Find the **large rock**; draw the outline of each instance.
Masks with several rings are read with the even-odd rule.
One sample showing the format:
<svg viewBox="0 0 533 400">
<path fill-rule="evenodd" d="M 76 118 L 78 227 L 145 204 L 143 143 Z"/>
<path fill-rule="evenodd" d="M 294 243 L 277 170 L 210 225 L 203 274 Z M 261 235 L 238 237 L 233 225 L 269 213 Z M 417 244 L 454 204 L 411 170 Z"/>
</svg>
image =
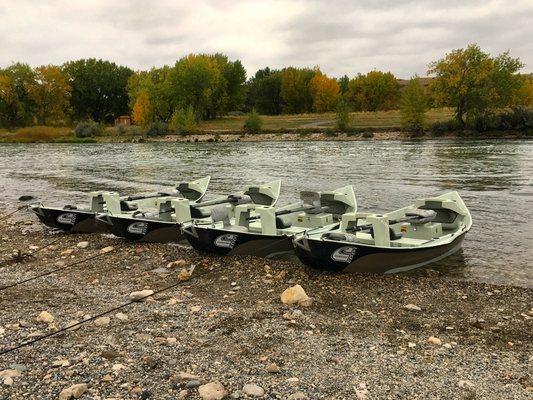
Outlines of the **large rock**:
<svg viewBox="0 0 533 400">
<path fill-rule="evenodd" d="M 154 291 L 152 290 L 147 290 L 149 289 L 145 290 L 130 293 L 129 297 L 131 301 L 138 301 L 143 299 L 149 296 L 153 295 Z"/>
<path fill-rule="evenodd" d="M 263 388 L 255 384 L 245 384 L 242 390 L 246 395 L 253 397 L 260 397 L 264 396 L 265 392 Z"/>
<path fill-rule="evenodd" d="M 87 390 L 88 389 L 86 384 L 76 384 L 72 386 L 63 390 L 59 395 L 58 400 L 67 400 L 80 398 Z"/>
<path fill-rule="evenodd" d="M 281 299 L 282 303 L 290 305 L 293 304 L 307 303 L 310 301 L 310 297 L 306 293 L 301 285 L 296 285 L 286 289 L 281 295 Z"/>
<path fill-rule="evenodd" d="M 38 315 L 37 320 L 37 321 L 49 324 L 53 322 L 54 320 L 54 319 L 53 315 L 46 311 L 43 311 Z"/>
<path fill-rule="evenodd" d="M 197 389 L 200 396 L 203 400 L 222 400 L 227 394 L 227 392 L 222 384 L 218 381 L 214 381 L 201 386 Z"/>
</svg>

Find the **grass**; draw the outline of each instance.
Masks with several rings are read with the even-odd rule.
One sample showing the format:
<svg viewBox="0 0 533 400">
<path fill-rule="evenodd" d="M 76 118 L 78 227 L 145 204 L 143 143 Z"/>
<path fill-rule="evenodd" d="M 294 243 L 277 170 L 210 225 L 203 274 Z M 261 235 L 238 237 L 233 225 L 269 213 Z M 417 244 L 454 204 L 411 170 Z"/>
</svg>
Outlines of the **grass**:
<svg viewBox="0 0 533 400">
<path fill-rule="evenodd" d="M 331 112 L 329 113 L 268 116 L 261 116 L 263 123 L 262 129 L 266 131 L 270 130 L 293 129 L 333 128 L 335 124 L 335 113 Z M 400 121 L 400 114 L 398 110 L 393 110 L 389 111 L 367 112 L 354 112 L 350 113 L 353 128 L 399 128 L 401 124 Z M 200 129 L 207 131 L 234 131 L 242 129 L 245 120 L 248 116 L 229 116 L 213 120 L 205 121 L 200 122 Z M 431 109 L 427 114 L 427 122 L 430 124 L 434 122 L 447 120 L 453 118 L 453 110 L 445 108 Z"/>
</svg>

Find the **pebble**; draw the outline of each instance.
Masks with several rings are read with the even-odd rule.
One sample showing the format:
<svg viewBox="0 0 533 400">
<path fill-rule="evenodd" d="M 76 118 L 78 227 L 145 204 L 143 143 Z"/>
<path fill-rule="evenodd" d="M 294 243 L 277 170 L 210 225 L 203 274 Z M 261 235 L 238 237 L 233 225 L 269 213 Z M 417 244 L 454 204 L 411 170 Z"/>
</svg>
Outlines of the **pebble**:
<svg viewBox="0 0 533 400">
<path fill-rule="evenodd" d="M 301 302 L 305 302 L 310 299 L 306 293 L 302 286 L 298 284 L 288 288 L 282 293 L 280 297 L 283 304 L 291 305 L 296 303 L 300 304 Z"/>
<path fill-rule="evenodd" d="M 85 384 L 75 384 L 61 391 L 59 395 L 58 400 L 67 400 L 80 398 L 88 389 L 87 385 Z"/>
<path fill-rule="evenodd" d="M 110 317 L 106 316 L 104 316 L 102 317 L 96 318 L 94 321 L 94 325 L 99 327 L 106 326 L 110 323 Z"/>
<path fill-rule="evenodd" d="M 198 392 L 200 396 L 203 400 L 221 400 L 228 394 L 223 385 L 219 381 L 215 381 L 199 386 Z"/>
<path fill-rule="evenodd" d="M 115 313 L 115 317 L 121 321 L 127 321 L 129 318 L 126 314 L 119 312 L 116 315 Z"/>
<path fill-rule="evenodd" d="M 281 370 L 280 369 L 278 365 L 274 363 L 272 363 L 268 365 L 266 369 L 268 373 L 280 373 Z"/>
<path fill-rule="evenodd" d="M 414 304 L 408 304 L 404 306 L 404 309 L 411 311 L 421 311 L 421 308 L 418 306 Z"/>
<path fill-rule="evenodd" d="M 436 337 L 430 336 L 427 340 L 428 343 L 434 345 L 438 345 L 438 346 L 442 345 L 442 340 Z"/>
<path fill-rule="evenodd" d="M 286 399 L 291 400 L 305 400 L 309 398 L 302 392 L 297 392 L 292 394 Z"/>
<path fill-rule="evenodd" d="M 182 268 L 178 276 L 178 279 L 183 282 L 186 281 L 187 281 L 191 278 L 191 274 L 186 268 Z"/>
<path fill-rule="evenodd" d="M 130 293 L 129 297 L 131 301 L 137 301 L 142 300 L 145 298 L 154 294 L 154 292 L 155 291 L 146 289 L 144 290 Z"/>
<path fill-rule="evenodd" d="M 169 269 L 175 268 L 186 267 L 187 263 L 185 260 L 181 259 L 174 261 L 167 264 L 166 268 Z"/>
<path fill-rule="evenodd" d="M 114 247 L 112 246 L 108 246 L 103 248 L 100 250 L 100 253 L 106 253 L 110 252 L 114 250 Z"/>
<path fill-rule="evenodd" d="M 54 320 L 54 316 L 48 312 L 47 311 L 43 311 L 38 315 L 37 320 L 37 321 L 49 324 L 50 322 L 51 324 Z"/>
<path fill-rule="evenodd" d="M 185 387 L 189 389 L 199 387 L 200 385 L 200 381 L 196 380 L 191 380 L 186 383 Z"/>
<path fill-rule="evenodd" d="M 83 249 L 87 248 L 89 246 L 89 242 L 87 241 L 81 241 L 83 242 L 79 242 L 77 245 L 78 248 Z"/>
<path fill-rule="evenodd" d="M 260 397 L 264 396 L 265 392 L 263 388 L 255 384 L 251 383 L 252 384 L 248 384 L 244 385 L 242 390 L 246 395 L 254 397 Z"/>
<path fill-rule="evenodd" d="M 458 382 L 458 386 L 463 389 L 473 389 L 475 386 L 471 381 L 467 380 L 459 380 Z"/>
</svg>

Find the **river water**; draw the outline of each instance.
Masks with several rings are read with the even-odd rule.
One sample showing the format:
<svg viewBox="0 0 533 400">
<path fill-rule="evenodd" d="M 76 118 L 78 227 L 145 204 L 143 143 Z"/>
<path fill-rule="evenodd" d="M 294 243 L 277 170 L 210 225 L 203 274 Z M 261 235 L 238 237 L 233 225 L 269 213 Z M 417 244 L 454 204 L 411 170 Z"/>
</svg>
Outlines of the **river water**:
<svg viewBox="0 0 533 400">
<path fill-rule="evenodd" d="M 472 213 L 473 227 L 467 236 L 462 251 L 434 266 L 450 277 L 485 282 L 533 287 L 533 141 L 433 141 L 290 142 L 91 144 L 0 144 L 0 201 L 14 203 L 21 194 L 29 194 L 48 204 L 81 203 L 88 197 L 83 193 L 96 189 L 115 190 L 125 194 L 162 190 L 173 183 L 211 175 L 210 196 L 229 193 L 249 184 L 282 178 L 283 184 L 279 205 L 294 200 L 300 190 L 327 190 L 350 184 L 354 185 L 360 211 L 387 211 L 408 205 L 415 199 L 454 190 L 460 193 Z"/>
</svg>

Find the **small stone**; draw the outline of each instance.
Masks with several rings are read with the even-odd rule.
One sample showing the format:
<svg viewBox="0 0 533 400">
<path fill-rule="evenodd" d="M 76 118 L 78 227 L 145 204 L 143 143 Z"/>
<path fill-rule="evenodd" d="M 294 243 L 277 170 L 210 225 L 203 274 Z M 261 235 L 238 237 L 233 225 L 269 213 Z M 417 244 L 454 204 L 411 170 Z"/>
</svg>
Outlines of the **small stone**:
<svg viewBox="0 0 533 400">
<path fill-rule="evenodd" d="M 191 380 L 186 383 L 185 387 L 189 389 L 199 387 L 200 385 L 200 381 L 196 380 Z"/>
<path fill-rule="evenodd" d="M 71 255 L 74 251 L 74 249 L 67 249 L 63 251 L 59 254 L 61 255 L 68 256 L 66 255 Z"/>
<path fill-rule="evenodd" d="M 442 340 L 436 337 L 430 336 L 427 340 L 428 343 L 432 345 L 436 345 L 438 346 L 442 345 Z"/>
<path fill-rule="evenodd" d="M 188 397 L 189 391 L 185 389 L 183 390 L 181 390 L 178 394 L 177 398 L 180 399 L 186 399 L 184 398 Z"/>
<path fill-rule="evenodd" d="M 190 308 L 190 312 L 192 313 L 196 313 L 200 311 L 202 307 L 201 305 L 196 305 L 198 306 L 191 306 Z"/>
<path fill-rule="evenodd" d="M 356 389 L 355 388 L 357 399 L 360 400 L 366 400 L 368 396 L 369 392 L 366 386 L 366 383 L 360 383 Z"/>
<path fill-rule="evenodd" d="M 179 371 L 178 378 L 181 382 L 193 380 L 200 380 L 200 378 L 196 375 L 186 372 L 182 372 L 184 371 L 180 372 Z"/>
<path fill-rule="evenodd" d="M 242 390 L 246 395 L 254 397 L 260 397 L 264 396 L 265 392 L 263 388 L 255 384 L 248 384 L 244 385 Z"/>
<path fill-rule="evenodd" d="M 52 366 L 55 367 L 65 367 L 70 365 L 70 364 L 69 360 L 65 359 L 63 360 L 57 360 L 52 362 Z"/>
<path fill-rule="evenodd" d="M 38 314 L 37 321 L 49 324 L 50 322 L 51 324 L 54 320 L 54 319 L 53 315 L 46 311 L 42 311 L 39 315 Z"/>
<path fill-rule="evenodd" d="M 106 316 L 102 316 L 104 317 L 100 317 L 94 320 L 94 325 L 99 327 L 106 326 L 110 323 L 110 317 Z"/>
<path fill-rule="evenodd" d="M 86 384 L 75 384 L 70 387 L 65 389 L 61 391 L 59 395 L 58 400 L 67 400 L 80 398 L 88 389 L 88 388 Z"/>
<path fill-rule="evenodd" d="M 29 250 L 38 250 L 39 248 L 39 246 L 31 245 L 29 246 Z"/>
<path fill-rule="evenodd" d="M 297 392 L 292 394 L 286 399 L 291 400 L 305 400 L 309 398 L 302 392 Z"/>
<path fill-rule="evenodd" d="M 130 293 L 129 297 L 131 301 L 139 301 L 144 299 L 154 294 L 154 292 L 155 291 L 146 289 L 146 290 L 139 291 Z"/>
<path fill-rule="evenodd" d="M 299 382 L 299 378 L 296 377 L 293 377 L 286 379 L 286 382 L 291 383 L 297 383 Z"/>
<path fill-rule="evenodd" d="M 21 196 L 20 196 L 18 200 L 23 202 L 27 201 L 35 199 L 34 198 L 34 197 L 30 195 L 23 195 Z"/>
<path fill-rule="evenodd" d="M 101 352 L 101 356 L 106 359 L 111 360 L 116 358 L 120 356 L 120 355 L 117 351 L 113 350 L 104 350 Z"/>
<path fill-rule="evenodd" d="M 182 267 L 180 268 L 186 267 L 187 263 L 185 260 L 181 259 L 179 260 L 178 260 L 168 263 L 166 267 L 167 269 L 178 268 Z"/>
<path fill-rule="evenodd" d="M 126 314 L 119 312 L 116 315 L 115 313 L 115 317 L 121 321 L 127 321 L 129 318 Z"/>
<path fill-rule="evenodd" d="M 301 285 L 296 285 L 286 289 L 281 295 L 281 300 L 283 304 L 287 304 L 289 305 L 302 302 L 309 299 L 309 297 L 304 290 Z"/>
<path fill-rule="evenodd" d="M 19 370 L 15 369 L 8 369 L 0 371 L 0 378 L 9 378 L 20 377 L 22 374 Z"/>
<path fill-rule="evenodd" d="M 173 337 L 170 337 L 166 338 L 166 340 L 169 345 L 173 345 L 177 343 L 177 338 Z"/>
<path fill-rule="evenodd" d="M 268 373 L 280 373 L 280 369 L 278 365 L 274 363 L 272 363 L 268 365 L 266 369 Z"/>
<path fill-rule="evenodd" d="M 421 311 L 421 308 L 418 306 L 414 304 L 408 304 L 404 306 L 404 309 L 411 311 Z"/>
<path fill-rule="evenodd" d="M 408 345 L 409 348 L 415 348 L 416 346 L 416 344 L 412 342 L 409 342 Z"/>
<path fill-rule="evenodd" d="M 80 321 L 76 320 L 72 320 L 68 322 L 65 327 L 66 328 L 70 331 L 74 331 L 80 329 L 81 325 L 78 325 Z"/>
<path fill-rule="evenodd" d="M 107 374 L 102 378 L 102 382 L 111 382 L 113 381 L 113 377 L 111 375 Z"/>
<path fill-rule="evenodd" d="M 178 276 L 178 279 L 183 282 L 186 281 L 187 281 L 191 278 L 191 274 L 186 268 L 182 268 Z"/>
<path fill-rule="evenodd" d="M 453 346 L 449 343 L 445 343 L 444 345 L 443 343 L 443 347 L 449 349 L 453 348 L 451 347 Z"/>
<path fill-rule="evenodd" d="M 87 248 L 89 246 L 89 242 L 87 241 L 81 241 L 83 242 L 79 242 L 77 245 L 78 248 L 83 249 Z"/>
<path fill-rule="evenodd" d="M 227 394 L 227 392 L 222 384 L 218 381 L 214 381 L 200 386 L 198 389 L 198 393 L 203 400 L 222 400 Z"/>
<path fill-rule="evenodd" d="M 458 386 L 463 389 L 472 389 L 476 386 L 470 381 L 466 380 L 459 380 L 458 382 Z"/>
<path fill-rule="evenodd" d="M 10 377 L 6 377 L 5 379 L 4 377 L 3 384 L 7 386 L 12 386 L 14 382 L 12 378 Z"/>
<path fill-rule="evenodd" d="M 114 247 L 112 246 L 108 246 L 103 248 L 100 250 L 100 253 L 106 253 L 110 252 L 114 250 Z"/>
</svg>

